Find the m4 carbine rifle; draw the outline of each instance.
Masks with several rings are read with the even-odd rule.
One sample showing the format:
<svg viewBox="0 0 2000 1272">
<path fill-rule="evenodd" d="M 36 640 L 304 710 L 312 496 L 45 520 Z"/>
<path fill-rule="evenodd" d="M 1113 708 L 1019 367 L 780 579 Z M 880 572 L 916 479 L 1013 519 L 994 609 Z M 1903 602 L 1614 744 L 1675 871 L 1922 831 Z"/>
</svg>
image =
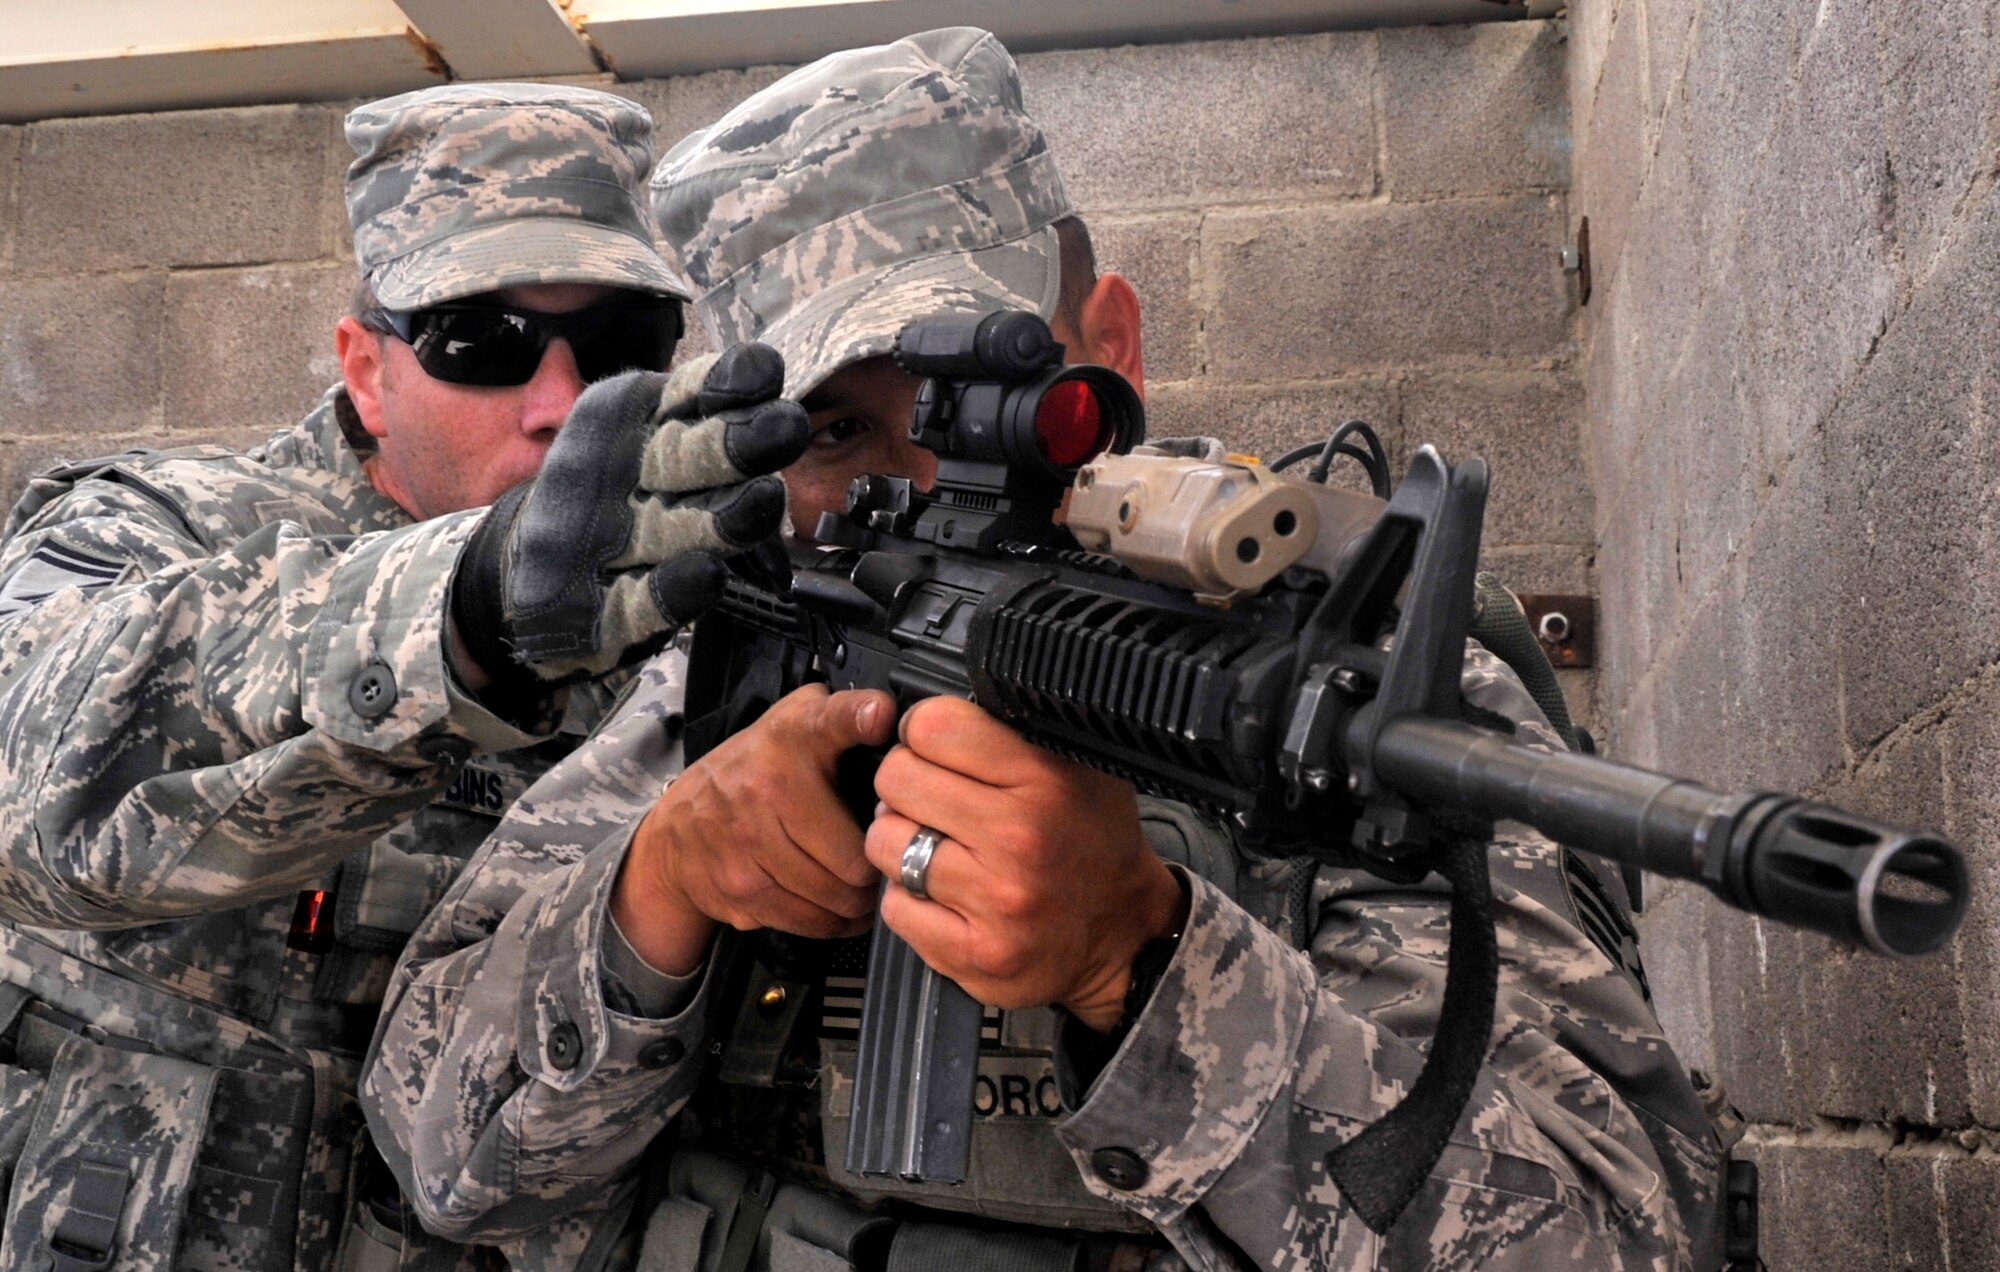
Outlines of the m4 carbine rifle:
<svg viewBox="0 0 2000 1272">
<path fill-rule="evenodd" d="M 890 690 L 903 705 L 939 693 L 968 697 L 1039 744 L 1225 819 L 1245 851 L 1316 859 L 1415 882 L 1434 870 L 1452 885 L 1450 946 L 1439 1030 L 1418 1081 L 1400 1105 L 1328 1156 L 1328 1171 L 1367 1224 L 1383 1232 L 1428 1175 L 1468 1097 L 1490 1039 L 1498 966 L 1485 847 L 1496 820 L 1520 821 L 1577 850 L 1702 885 L 1733 906 L 1891 955 L 1924 954 L 1950 938 L 1967 906 L 1967 869 L 1951 844 L 1784 794 L 1721 792 L 1594 756 L 1529 747 L 1466 711 L 1460 690 L 1488 480 L 1479 458 L 1453 466 L 1424 446 L 1387 502 L 1241 461 L 1124 453 L 1142 437 L 1142 411 L 1130 384 L 1105 368 L 1061 365 L 1062 348 L 1034 314 L 913 322 L 898 335 L 896 362 L 923 380 L 909 436 L 939 456 L 932 489 L 880 474 L 855 480 L 845 515 L 827 514 L 817 531 L 824 548 L 798 554 L 788 596 L 734 579 L 725 601 L 696 625 L 690 675 L 690 760 L 800 683 Z M 967 1169 L 981 1008 L 878 921 L 867 968 L 847 1167 L 860 1174 L 955 1182 Z"/>
</svg>

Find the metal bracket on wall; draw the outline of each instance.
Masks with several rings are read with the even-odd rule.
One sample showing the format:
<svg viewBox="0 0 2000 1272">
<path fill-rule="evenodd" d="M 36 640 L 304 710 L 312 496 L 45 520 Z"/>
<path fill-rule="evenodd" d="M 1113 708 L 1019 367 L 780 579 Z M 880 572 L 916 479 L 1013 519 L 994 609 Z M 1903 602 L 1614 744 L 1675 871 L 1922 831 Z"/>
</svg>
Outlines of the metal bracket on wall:
<svg viewBox="0 0 2000 1272">
<path fill-rule="evenodd" d="M 1592 293 L 1592 284 L 1589 245 L 1589 225 L 1588 216 L 1580 219 L 1573 244 L 1564 246 L 1561 250 L 1561 261 L 1564 272 L 1575 275 L 1578 286 L 1578 302 L 1580 306 L 1587 305 Z"/>
<path fill-rule="evenodd" d="M 1518 597 L 1529 623 L 1553 666 L 1559 669 L 1584 669 L 1594 666 L 1595 648 L 1595 606 L 1593 598 L 1587 595 L 1521 593 Z"/>
</svg>

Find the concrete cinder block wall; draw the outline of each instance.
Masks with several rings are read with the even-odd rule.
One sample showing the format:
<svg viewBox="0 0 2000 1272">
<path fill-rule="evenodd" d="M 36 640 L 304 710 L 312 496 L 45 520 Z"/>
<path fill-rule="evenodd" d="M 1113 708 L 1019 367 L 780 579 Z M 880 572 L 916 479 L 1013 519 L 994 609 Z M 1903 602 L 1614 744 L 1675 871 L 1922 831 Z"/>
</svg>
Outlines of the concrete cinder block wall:
<svg viewBox="0 0 2000 1272">
<path fill-rule="evenodd" d="M 1941 958 L 1892 964 L 1746 918 L 1684 888 L 1669 888 L 1645 924 L 1664 1017 L 1685 1056 L 1718 1072 L 1748 1118 L 1768 1189 L 1766 1261 L 1776 1269 L 1996 1267 L 2000 1079 L 1994 1018 L 2000 849 L 1993 827 L 2000 753 L 1994 439 L 2000 202 L 1995 202 L 1997 17 L 1993 0 L 1741 5 L 1722 0 L 1580 0 L 1572 5 L 1568 80 L 1577 150 L 1572 212 L 1590 219 L 1597 292 L 1583 312 L 1586 436 L 1603 594 L 1599 707 L 1620 754 L 1729 786 L 1763 783 L 1809 790 L 1870 812 L 1944 829 L 1969 852 L 1978 890 L 1964 936 Z"/>
<path fill-rule="evenodd" d="M 1569 167 L 1561 26 L 1523 23 L 1044 53 L 1022 59 L 1029 103 L 1048 128 L 1106 267 L 1128 273 L 1145 299 L 1147 367 L 1154 433 L 1210 432 L 1271 456 L 1358 415 L 1374 423 L 1394 453 L 1434 440 L 1459 457 L 1478 445 L 1499 464 L 1489 557 L 1522 590 L 1590 591 L 1591 503 L 1576 438 L 1581 401 L 1569 284 L 1559 265 Z M 198 440 L 252 441 L 298 417 L 337 375 L 330 334 L 353 281 L 338 179 L 347 157 L 338 106 L 279 106 L 40 122 L 0 131 L 0 486 L 10 491 L 48 458 Z M 657 118 L 661 149 L 784 72 L 771 67 L 605 86 L 644 102 Z"/>
</svg>

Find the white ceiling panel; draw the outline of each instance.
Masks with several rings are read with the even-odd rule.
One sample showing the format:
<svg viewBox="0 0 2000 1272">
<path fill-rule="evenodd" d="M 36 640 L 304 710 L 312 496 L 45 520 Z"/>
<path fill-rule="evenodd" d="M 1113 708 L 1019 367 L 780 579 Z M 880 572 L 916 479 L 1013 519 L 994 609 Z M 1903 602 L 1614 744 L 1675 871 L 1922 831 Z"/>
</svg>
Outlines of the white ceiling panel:
<svg viewBox="0 0 2000 1272">
<path fill-rule="evenodd" d="M 1017 51 L 1357 28 L 1550 16 L 1563 0 L 1005 0 L 620 0 L 92 0 L 30 4 L 9 2 L 0 5 L 0 123 L 100 113 L 379 96 L 455 79 L 580 77 L 611 72 L 626 80 L 731 67 L 802 62 L 832 51 L 942 25 L 973 24 L 993 28 Z"/>
<path fill-rule="evenodd" d="M 590 74 L 599 71 L 596 59 L 554 0 L 400 0 L 395 1 L 432 45 L 457 79 L 496 79 Z"/>
<path fill-rule="evenodd" d="M 331 38 L 308 38 L 249 45 L 197 45 L 149 49 L 143 52 L 52 58 L 0 66 L 0 122 L 21 122 L 64 116 L 167 110 L 213 106 L 376 97 L 444 82 L 447 77 L 423 43 L 403 27 L 393 32 L 348 32 Z"/>
<path fill-rule="evenodd" d="M 1531 8 L 1553 12 L 1556 0 L 1008 0 L 1003 5 L 990 0 L 574 0 L 570 13 L 621 79 L 630 79 L 759 64 L 802 62 L 843 48 L 895 39 L 912 32 L 948 25 L 978 25 L 996 31 L 1013 51 L 1405 25 L 1477 22 L 1529 16 Z"/>
</svg>

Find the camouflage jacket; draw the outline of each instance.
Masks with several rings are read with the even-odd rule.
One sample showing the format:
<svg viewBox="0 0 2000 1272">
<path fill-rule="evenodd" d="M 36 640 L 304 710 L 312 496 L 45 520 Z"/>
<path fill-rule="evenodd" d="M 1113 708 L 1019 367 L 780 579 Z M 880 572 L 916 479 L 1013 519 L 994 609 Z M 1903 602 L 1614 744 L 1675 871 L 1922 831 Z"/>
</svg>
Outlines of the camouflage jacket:
<svg viewBox="0 0 2000 1272">
<path fill-rule="evenodd" d="M 134 455 L 91 476 L 82 468 L 32 482 L 0 546 L 0 1061 L 0 1166 L 16 1169 L 0 1266 L 19 1267 L 64 1217 L 55 1190 L 77 1143 L 91 1143 L 85 1158 L 128 1178 L 116 1267 L 323 1268 L 331 1264 L 358 1118 L 351 1091 L 381 993 L 402 943 L 515 795 L 564 747 L 495 717 L 451 684 L 439 640 L 451 570 L 476 513 L 417 524 L 370 485 L 341 435 L 330 400 L 300 425 L 243 455 L 212 447 Z"/>
<path fill-rule="evenodd" d="M 976 1137 L 969 1196 L 1002 1177 L 1029 1181 L 1014 1208 L 975 1206 L 989 1216 L 1164 1237 L 1174 1253 L 1151 1265 L 1203 1268 L 1680 1269 L 1714 1265 L 1718 1155 L 1712 1132 L 1629 964 L 1586 934 L 1623 918 L 1559 847 L 1517 827 L 1489 847 L 1503 971 L 1493 1047 L 1467 1110 L 1426 1188 L 1385 1238 L 1371 1233 L 1346 1205 L 1321 1164 L 1327 1152 L 1393 1106 L 1416 1076 L 1435 1023 L 1444 980 L 1447 899 L 1435 886 L 1396 886 L 1364 873 L 1323 868 L 1311 882 L 1317 923 L 1304 951 L 1206 876 L 1193 878 L 1193 911 L 1171 966 L 1122 1047 L 1084 1091 L 1072 1079 L 1047 1117 L 994 1145 L 1029 1164 L 982 1163 Z M 782 1090 L 729 1091 L 714 1078 L 712 1022 L 738 1018 L 712 964 L 680 1011 L 652 1019 L 607 996 L 600 953 L 609 896 L 635 821 L 679 764 L 677 662 L 659 658 L 614 721 L 522 797 L 411 943 L 390 992 L 361 1093 L 374 1134 L 427 1228 L 462 1241 L 499 1244 L 522 1267 L 597 1267 L 634 1203 L 636 1168 L 650 1143 L 759 1139 L 735 1120 L 784 1121 Z M 825 1179 L 840 1148 L 810 1143 L 843 1113 L 839 1048 L 823 1030 L 799 1175 Z M 1467 683 L 1477 700 L 1554 743 L 1518 681 L 1475 646 Z M 1067 1073 L 1063 1045 L 1050 1035 L 1057 1074 Z M 1101 1169 L 1107 1149 L 1125 1169 Z"/>
</svg>

